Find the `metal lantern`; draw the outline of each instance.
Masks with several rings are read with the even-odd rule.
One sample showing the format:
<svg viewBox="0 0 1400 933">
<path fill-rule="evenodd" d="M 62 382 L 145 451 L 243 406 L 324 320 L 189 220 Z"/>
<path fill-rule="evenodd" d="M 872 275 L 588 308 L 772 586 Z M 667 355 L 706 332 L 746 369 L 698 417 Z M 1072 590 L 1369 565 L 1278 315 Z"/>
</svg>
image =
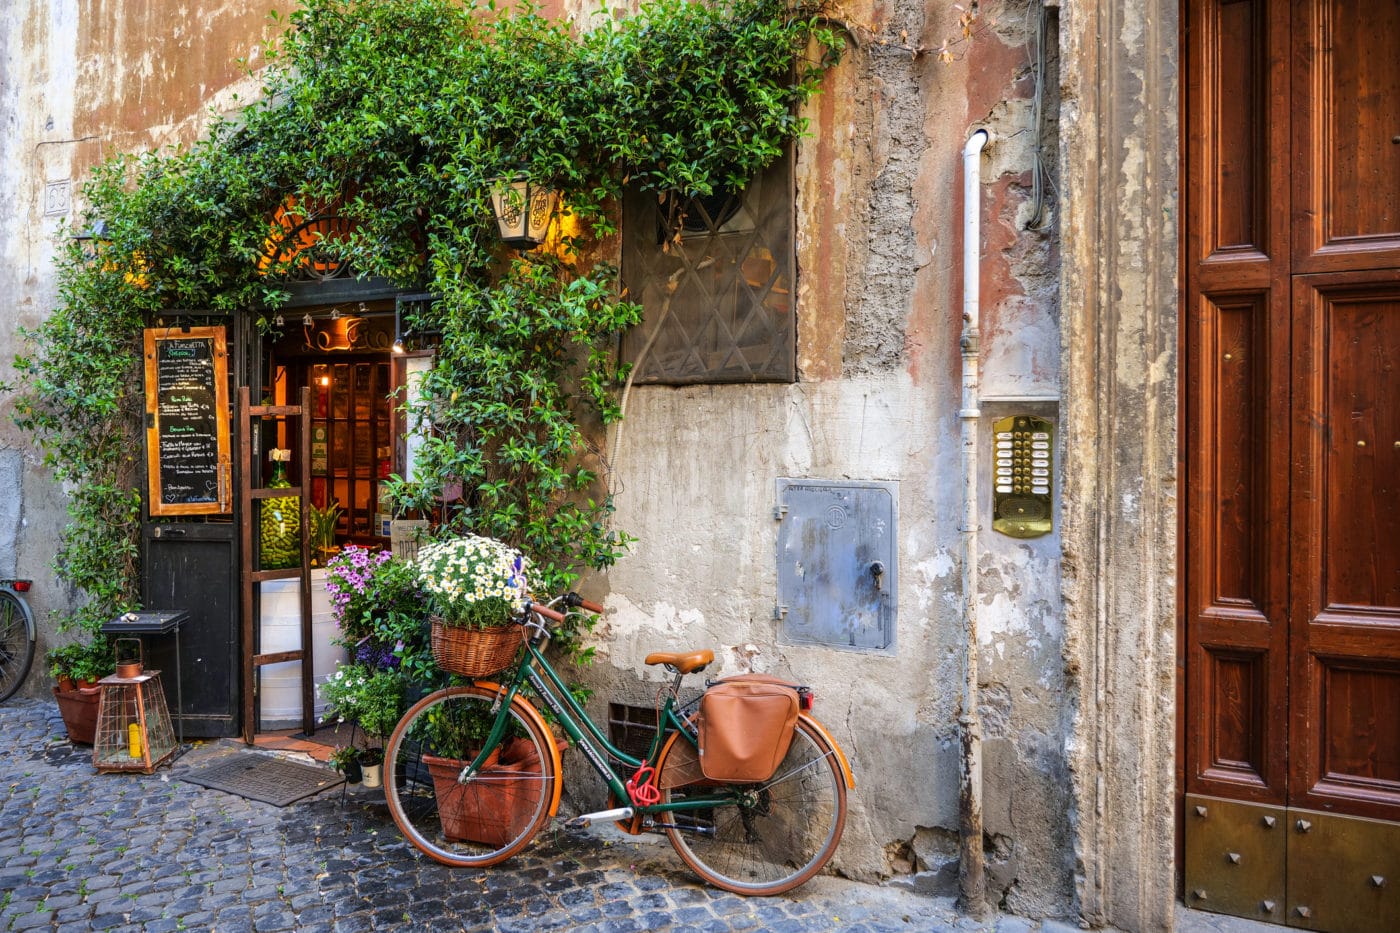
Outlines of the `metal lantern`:
<svg viewBox="0 0 1400 933">
<path fill-rule="evenodd" d="M 493 208 L 502 241 L 509 246 L 520 249 L 529 249 L 537 246 L 545 239 L 554 209 L 557 194 L 551 186 L 531 181 L 525 173 L 519 173 L 512 177 L 501 176 L 490 180 Z"/>
<path fill-rule="evenodd" d="M 118 672 L 99 681 L 100 694 L 93 754 L 94 767 L 100 772 L 138 771 L 149 774 L 173 756 L 177 747 L 159 671 L 143 672 L 140 660 L 123 661 L 118 658 Z"/>
<path fill-rule="evenodd" d="M 99 218 L 93 221 L 80 231 L 72 235 L 71 239 L 78 244 L 85 263 L 94 263 L 98 258 L 101 247 L 110 241 L 107 235 L 107 226 L 105 221 Z"/>
</svg>

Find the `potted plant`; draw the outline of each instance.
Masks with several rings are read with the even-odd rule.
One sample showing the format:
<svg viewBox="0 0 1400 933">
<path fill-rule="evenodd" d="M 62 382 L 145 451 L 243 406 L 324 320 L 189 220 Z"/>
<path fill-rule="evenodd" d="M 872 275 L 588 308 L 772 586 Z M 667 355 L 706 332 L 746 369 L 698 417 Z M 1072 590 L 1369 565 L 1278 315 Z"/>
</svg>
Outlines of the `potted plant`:
<svg viewBox="0 0 1400 933">
<path fill-rule="evenodd" d="M 477 774 L 477 779 L 467 784 L 459 784 L 456 779 L 469 759 L 453 759 L 424 755 L 422 759 L 433 781 L 439 816 L 445 838 L 455 841 L 465 840 L 496 846 L 506 845 L 537 807 L 545 786 L 542 781 L 501 780 L 517 773 L 539 773 L 540 763 L 536 745 L 528 739 L 518 738 L 504 741 L 494 758 L 489 758 Z"/>
<path fill-rule="evenodd" d="M 103 637 L 98 637 L 85 645 L 83 650 L 79 652 L 70 669 L 70 673 L 79 689 L 95 688 L 101 679 L 114 673 L 116 669 L 116 659 L 110 639 Z"/>
<path fill-rule="evenodd" d="M 357 751 L 366 787 L 381 787 L 380 770 L 383 760 L 382 739 L 393 731 L 404 708 L 405 684 L 403 676 L 397 670 L 378 670 L 361 663 L 340 666 L 320 687 L 322 696 L 343 722 L 349 720 L 356 722 L 367 737 L 376 740 Z"/>
<path fill-rule="evenodd" d="M 319 508 L 313 505 L 308 510 L 310 541 L 315 557 L 314 563 L 320 566 L 328 566 L 336 551 L 335 541 L 336 527 L 342 511 L 335 501 L 324 508 Z"/>
<path fill-rule="evenodd" d="M 336 771 L 343 774 L 347 783 L 352 785 L 360 783 L 362 779 L 362 768 L 359 755 L 359 750 L 353 746 L 337 746 L 332 753 L 329 762 Z"/>
<path fill-rule="evenodd" d="M 508 666 L 520 644 L 521 629 L 512 622 L 529 595 L 527 579 L 530 568 L 528 560 L 518 551 L 495 539 L 469 535 L 436 541 L 421 548 L 417 557 L 417 579 L 429 602 L 432 615 L 432 652 L 437 665 L 444 670 L 470 677 L 486 676 Z"/>
<path fill-rule="evenodd" d="M 398 669 L 412 682 L 430 681 L 436 673 L 429 654 L 424 596 L 418 584 L 414 565 L 394 558 L 387 552 L 348 546 L 328 563 L 326 585 L 330 597 L 332 614 L 341 630 L 339 642 L 350 650 L 352 661 L 377 669 Z"/>
<path fill-rule="evenodd" d="M 476 780 L 464 785 L 456 781 L 463 768 L 478 754 L 492 726 L 493 717 L 479 713 L 453 716 L 445 706 L 439 706 L 429 713 L 423 738 L 424 753 L 421 758 L 431 777 L 444 837 L 454 841 L 472 841 L 496 846 L 505 845 L 534 812 L 545 789 L 542 781 L 499 780 L 515 773 L 538 773 L 540 766 L 536 745 L 522 735 L 509 735 L 483 763 Z"/>
<path fill-rule="evenodd" d="M 115 656 L 109 641 L 105 636 L 98 635 L 86 642 L 81 641 L 51 649 L 46 656 L 52 674 L 58 682 L 53 691 L 70 740 L 75 743 L 90 744 L 94 743 L 100 690 L 96 685 L 98 680 L 115 672 Z"/>
<path fill-rule="evenodd" d="M 367 788 L 378 788 L 382 786 L 382 768 L 384 757 L 383 747 L 375 745 L 367 745 L 359 751 L 364 778 L 364 783 Z"/>
<path fill-rule="evenodd" d="M 51 675 L 56 681 L 55 691 L 70 692 L 78 688 L 72 672 L 76 666 L 79 653 L 85 649 L 86 645 L 76 642 L 51 649 L 47 652 L 46 659 L 49 666 Z"/>
</svg>

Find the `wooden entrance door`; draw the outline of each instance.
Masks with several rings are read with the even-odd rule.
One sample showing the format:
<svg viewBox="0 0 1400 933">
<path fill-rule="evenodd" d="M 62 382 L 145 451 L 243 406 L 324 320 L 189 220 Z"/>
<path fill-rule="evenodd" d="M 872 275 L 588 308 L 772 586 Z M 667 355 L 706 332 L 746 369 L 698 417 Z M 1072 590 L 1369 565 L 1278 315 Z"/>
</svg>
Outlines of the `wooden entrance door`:
<svg viewBox="0 0 1400 933">
<path fill-rule="evenodd" d="M 1190 0 L 1185 44 L 1187 163 L 1185 271 L 1186 407 L 1186 901 L 1189 906 L 1326 930 L 1400 928 L 1400 416 L 1400 0 Z"/>
</svg>

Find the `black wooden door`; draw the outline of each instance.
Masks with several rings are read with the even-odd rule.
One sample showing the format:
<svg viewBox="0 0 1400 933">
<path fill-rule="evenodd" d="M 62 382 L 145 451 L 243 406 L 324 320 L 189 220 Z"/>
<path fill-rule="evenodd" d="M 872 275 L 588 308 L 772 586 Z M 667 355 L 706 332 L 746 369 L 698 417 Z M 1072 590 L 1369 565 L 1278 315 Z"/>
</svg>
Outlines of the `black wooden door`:
<svg viewBox="0 0 1400 933">
<path fill-rule="evenodd" d="M 230 522 L 146 522 L 142 534 L 143 604 L 148 609 L 186 609 L 191 615 L 179 631 L 179 671 L 181 700 L 177 707 L 175 640 L 174 636 L 147 637 L 148 666 L 161 671 L 172 715 L 180 718 L 185 738 L 235 736 L 239 731 L 239 686 L 237 525 Z"/>
</svg>

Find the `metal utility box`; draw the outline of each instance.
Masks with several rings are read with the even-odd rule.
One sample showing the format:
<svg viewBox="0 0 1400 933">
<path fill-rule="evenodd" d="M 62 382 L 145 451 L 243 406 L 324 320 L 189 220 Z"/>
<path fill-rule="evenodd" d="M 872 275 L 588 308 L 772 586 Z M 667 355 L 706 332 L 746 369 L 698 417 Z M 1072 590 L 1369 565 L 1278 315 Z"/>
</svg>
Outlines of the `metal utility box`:
<svg viewBox="0 0 1400 933">
<path fill-rule="evenodd" d="M 891 652 L 894 645 L 897 586 L 897 484 L 886 482 L 863 482 L 778 478 L 775 517 L 780 521 L 777 545 L 779 634 L 783 642 Z"/>
</svg>

